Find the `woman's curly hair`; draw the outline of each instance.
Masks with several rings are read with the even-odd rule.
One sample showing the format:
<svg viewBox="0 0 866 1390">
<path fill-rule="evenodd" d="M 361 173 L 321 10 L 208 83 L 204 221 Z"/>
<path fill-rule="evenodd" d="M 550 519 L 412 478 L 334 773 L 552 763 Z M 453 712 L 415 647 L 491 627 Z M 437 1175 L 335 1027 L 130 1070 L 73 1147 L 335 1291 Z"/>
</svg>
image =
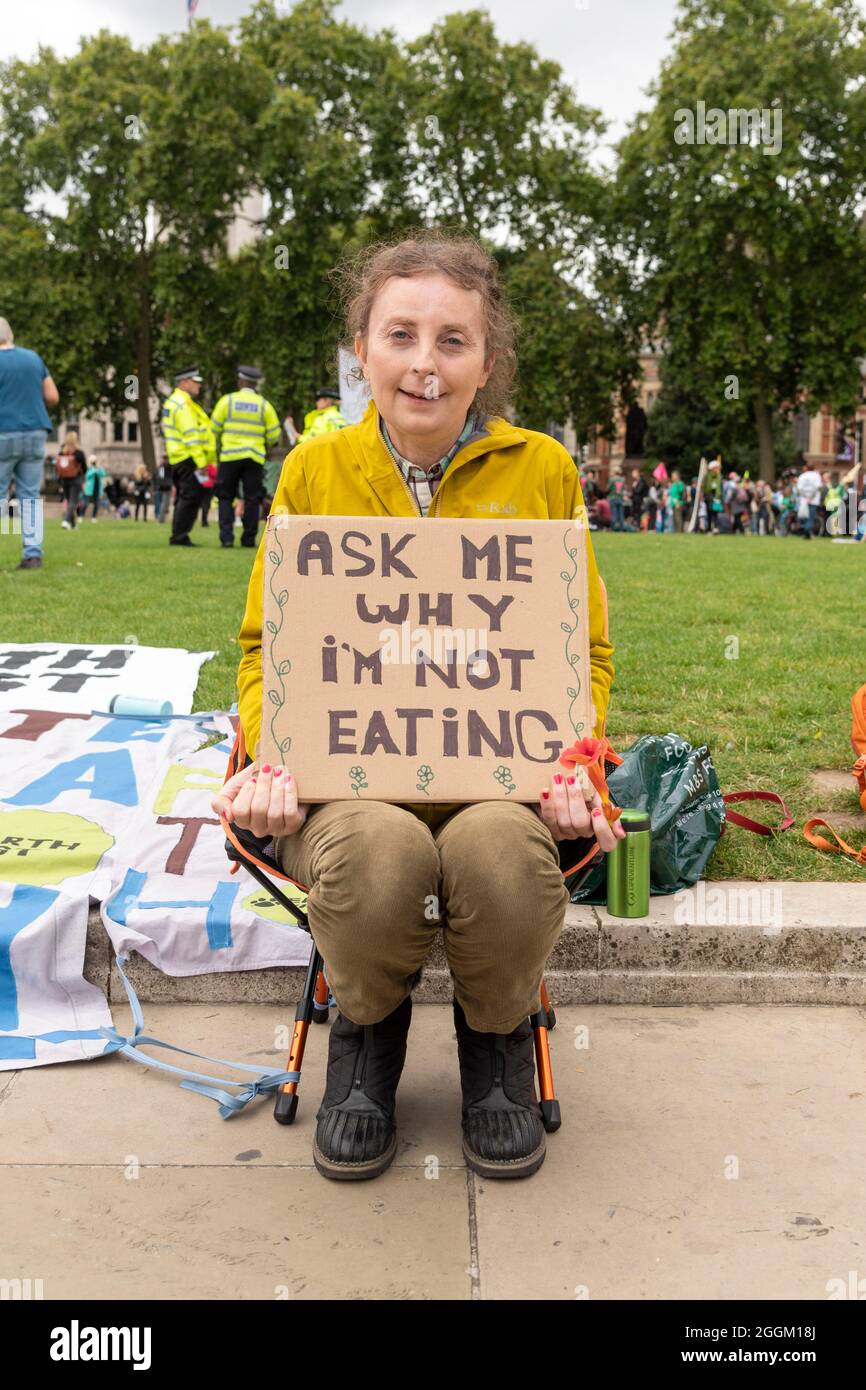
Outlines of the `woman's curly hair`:
<svg viewBox="0 0 866 1390">
<path fill-rule="evenodd" d="M 388 279 L 394 276 L 408 277 L 433 271 L 441 272 L 463 288 L 478 291 L 481 297 L 485 331 L 485 364 L 496 354 L 488 381 L 476 394 L 472 409 L 485 417 L 505 415 L 510 404 L 517 363 L 515 346 L 516 324 L 501 285 L 496 261 L 475 238 L 464 234 L 450 234 L 438 229 L 428 229 L 392 241 L 372 243 L 336 268 L 334 278 L 341 296 L 348 340 L 345 346 L 352 350 L 356 332 L 364 339 L 368 333 L 371 310 L 377 294 Z M 363 380 L 359 367 L 350 374 Z"/>
</svg>

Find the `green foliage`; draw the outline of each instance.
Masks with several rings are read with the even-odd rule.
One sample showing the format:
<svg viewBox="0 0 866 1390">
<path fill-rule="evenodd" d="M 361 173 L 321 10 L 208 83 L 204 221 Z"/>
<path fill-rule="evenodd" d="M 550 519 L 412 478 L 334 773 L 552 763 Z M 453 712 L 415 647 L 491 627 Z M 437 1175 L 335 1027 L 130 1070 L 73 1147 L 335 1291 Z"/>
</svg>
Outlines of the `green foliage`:
<svg viewBox="0 0 866 1390">
<path fill-rule="evenodd" d="M 612 428 L 613 388 L 627 380 L 630 362 L 620 337 L 585 295 L 567 282 L 555 252 L 531 251 L 509 259 L 503 276 L 510 301 L 519 321 L 517 416 L 526 428 L 546 429 L 551 421 L 561 421 L 571 416 L 580 442 L 590 438 L 599 423 Z"/>
<path fill-rule="evenodd" d="M 814 412 L 824 402 L 836 413 L 849 414 L 859 390 L 858 360 L 866 349 L 863 302 L 866 291 L 866 259 L 859 213 L 865 188 L 866 90 L 863 83 L 864 21 L 858 9 L 846 0 L 682 0 L 673 50 L 652 89 L 653 107 L 638 117 L 620 146 L 615 195 L 610 210 L 611 250 L 606 268 L 612 276 L 626 264 L 636 270 L 627 291 L 631 322 L 655 329 L 666 338 L 668 376 L 684 391 L 744 425 L 751 419 L 763 431 L 762 472 L 772 477 L 771 416 L 802 404 Z M 686 114 L 701 101 L 710 108 L 768 110 L 766 144 L 739 138 L 730 143 L 686 143 Z M 726 399 L 725 384 L 731 373 L 738 377 L 739 396 Z M 781 115 L 779 152 L 769 137 Z"/>
<path fill-rule="evenodd" d="M 772 476 L 775 448 L 788 449 L 786 418 L 801 406 L 849 415 L 859 391 L 859 360 L 866 352 L 866 263 L 859 213 L 866 187 L 865 22 L 852 0 L 681 0 L 673 50 L 652 89 L 652 104 L 621 143 L 615 178 L 596 172 L 591 161 L 603 126 L 598 113 L 580 104 L 558 68 L 525 43 L 503 43 L 483 10 L 449 14 L 409 44 L 338 17 L 336 0 L 299 0 L 290 11 L 260 0 L 231 33 L 203 22 L 142 49 L 103 30 L 65 61 L 44 48 L 33 63 L 10 62 L 0 70 L 0 308 L 24 340 L 43 352 L 61 391 L 61 410 L 123 410 L 137 394 L 144 457 L 154 456 L 147 397 L 187 361 L 198 360 L 206 377 L 206 402 L 234 385 L 238 360 L 261 365 L 276 406 L 301 418 L 321 381 L 332 379 L 342 327 L 331 280 L 337 262 L 370 242 L 432 224 L 477 235 L 496 254 L 521 327 L 517 421 L 538 429 L 571 416 L 581 441 L 613 430 L 613 403 L 632 399 L 638 347 L 647 335 L 665 342 L 665 388 L 652 422 L 653 448 L 684 458 L 710 430 L 726 451 L 752 458 L 758 440 L 763 474 Z M 781 145 L 773 154 L 758 142 L 682 144 L 683 115 L 698 104 L 782 113 Z M 260 209 L 255 238 L 230 255 L 227 238 L 237 208 L 250 197 Z"/>
<path fill-rule="evenodd" d="M 204 22 L 143 49 L 103 30 L 65 62 L 43 49 L 35 62 L 6 65 L 0 97 L 0 297 L 20 337 L 43 351 L 61 392 L 61 410 L 123 410 L 138 391 L 142 446 L 152 460 L 152 422 L 146 418 L 147 394 L 187 361 L 198 360 L 206 379 L 206 400 L 233 386 L 239 359 L 259 364 L 278 408 L 302 416 L 322 381 L 331 379 L 342 328 L 330 276 L 339 259 L 371 241 L 435 223 L 491 238 L 520 298 L 528 332 L 520 413 L 539 426 L 574 409 L 581 431 L 610 416 L 610 379 L 622 374 L 615 335 L 586 293 L 576 293 L 603 188 L 588 159 L 601 126 L 599 116 L 576 103 L 558 68 L 525 44 L 501 44 L 489 16 L 479 11 L 448 16 L 415 42 L 401 45 L 388 29 L 373 34 L 337 17 L 333 0 L 301 0 L 288 12 L 263 1 L 240 20 L 235 37 Z M 251 193 L 261 200 L 258 236 L 229 256 L 226 233 L 238 204 Z M 553 309 L 568 314 L 567 332 L 561 334 Z"/>
<path fill-rule="evenodd" d="M 711 458 L 721 453 L 726 470 L 748 471 L 752 478 L 758 477 L 760 464 L 757 434 L 753 415 L 741 416 L 698 398 L 682 384 L 679 377 L 662 364 L 662 389 L 648 414 L 645 454 L 649 460 L 664 460 L 669 466 L 680 470 L 684 478 L 696 477 L 701 456 Z M 776 414 L 772 420 L 775 469 L 777 473 L 795 464 L 797 457 L 791 422 Z"/>
</svg>

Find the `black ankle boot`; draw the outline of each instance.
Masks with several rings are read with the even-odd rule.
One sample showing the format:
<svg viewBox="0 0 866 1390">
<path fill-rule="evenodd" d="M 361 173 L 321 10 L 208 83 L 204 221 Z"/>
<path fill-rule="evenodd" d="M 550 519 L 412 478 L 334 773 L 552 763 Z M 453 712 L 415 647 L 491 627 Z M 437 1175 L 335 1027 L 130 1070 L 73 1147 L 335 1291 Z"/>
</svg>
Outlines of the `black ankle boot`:
<svg viewBox="0 0 866 1390">
<path fill-rule="evenodd" d="M 528 1016 L 508 1035 L 475 1032 L 468 1025 L 462 1008 L 455 998 L 454 1006 L 463 1099 L 463 1151 L 468 1167 L 485 1177 L 523 1177 L 534 1173 L 543 1163 L 546 1151 L 546 1139 L 540 1106 L 535 1095 L 534 1038 Z"/>
<path fill-rule="evenodd" d="M 356 1025 L 338 1012 L 331 1026 L 326 1090 L 318 1113 L 313 1152 L 315 1166 L 322 1175 L 336 1180 L 361 1180 L 377 1176 L 389 1166 L 396 1154 L 395 1095 L 404 1064 L 412 1009 L 412 996 L 408 996 L 395 1011 L 374 1025 Z"/>
</svg>

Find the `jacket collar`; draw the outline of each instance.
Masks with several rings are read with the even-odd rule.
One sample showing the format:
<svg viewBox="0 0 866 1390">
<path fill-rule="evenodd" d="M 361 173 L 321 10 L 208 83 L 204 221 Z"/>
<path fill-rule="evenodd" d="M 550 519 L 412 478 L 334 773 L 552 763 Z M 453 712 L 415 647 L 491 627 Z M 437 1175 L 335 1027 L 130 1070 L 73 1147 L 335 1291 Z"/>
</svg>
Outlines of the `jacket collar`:
<svg viewBox="0 0 866 1390">
<path fill-rule="evenodd" d="M 341 432 L 341 437 L 350 444 L 361 471 L 389 512 L 395 515 L 413 515 L 413 510 L 398 468 L 382 437 L 379 424 L 380 416 L 375 402 L 371 397 L 364 415 L 358 424 Z M 524 435 L 507 421 L 500 417 L 489 417 L 482 426 L 465 441 L 449 465 L 445 475 L 448 480 L 465 463 L 492 451 L 525 444 Z"/>
</svg>

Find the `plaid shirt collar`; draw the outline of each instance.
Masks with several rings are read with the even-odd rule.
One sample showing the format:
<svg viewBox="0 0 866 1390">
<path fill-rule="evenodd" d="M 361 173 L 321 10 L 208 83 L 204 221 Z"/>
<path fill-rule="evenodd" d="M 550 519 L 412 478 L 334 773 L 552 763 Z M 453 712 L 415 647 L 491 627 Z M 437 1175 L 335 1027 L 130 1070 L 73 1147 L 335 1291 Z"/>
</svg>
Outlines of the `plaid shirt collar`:
<svg viewBox="0 0 866 1390">
<path fill-rule="evenodd" d="M 462 446 L 473 432 L 475 425 L 475 418 L 471 410 L 467 415 L 463 429 L 457 439 L 445 455 L 427 470 L 413 464 L 399 453 L 390 438 L 384 419 L 380 415 L 380 426 L 383 439 L 388 449 L 401 471 L 407 483 L 411 484 L 413 480 L 426 481 L 431 485 L 431 492 L 442 478 L 448 466 Z"/>
</svg>

